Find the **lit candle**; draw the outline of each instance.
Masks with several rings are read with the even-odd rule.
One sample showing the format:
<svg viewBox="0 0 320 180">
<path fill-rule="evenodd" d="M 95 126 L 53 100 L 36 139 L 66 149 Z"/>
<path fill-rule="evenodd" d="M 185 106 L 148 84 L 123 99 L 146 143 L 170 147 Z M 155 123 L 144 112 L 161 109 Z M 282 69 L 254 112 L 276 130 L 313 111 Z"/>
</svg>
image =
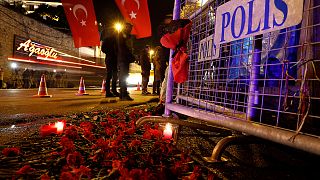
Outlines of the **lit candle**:
<svg viewBox="0 0 320 180">
<path fill-rule="evenodd" d="M 57 128 L 55 126 L 51 125 L 43 125 L 42 127 L 41 125 L 40 132 L 41 136 L 44 137 L 49 135 L 56 134 L 57 130 Z"/>
<path fill-rule="evenodd" d="M 172 138 L 173 130 L 172 132 L 172 127 L 170 123 L 167 123 L 163 132 L 164 138 L 167 139 L 171 139 Z"/>
<path fill-rule="evenodd" d="M 63 132 L 64 127 L 64 123 L 62 122 L 56 122 L 55 124 L 55 128 L 58 130 L 56 132 L 59 134 Z"/>
</svg>

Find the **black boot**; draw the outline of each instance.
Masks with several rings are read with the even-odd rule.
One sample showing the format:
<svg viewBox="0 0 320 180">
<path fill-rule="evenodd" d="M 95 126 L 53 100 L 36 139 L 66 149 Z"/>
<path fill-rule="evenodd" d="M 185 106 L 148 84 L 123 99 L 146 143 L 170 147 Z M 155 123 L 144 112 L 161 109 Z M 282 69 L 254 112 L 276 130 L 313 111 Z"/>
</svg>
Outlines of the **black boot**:
<svg viewBox="0 0 320 180">
<path fill-rule="evenodd" d="M 133 101 L 134 99 L 130 97 L 128 92 L 125 90 L 126 91 L 120 90 L 120 96 L 119 96 L 121 101 Z"/>
<path fill-rule="evenodd" d="M 109 91 L 106 91 L 105 97 L 107 98 L 108 97 L 116 97 L 114 94 Z"/>
<path fill-rule="evenodd" d="M 120 95 L 120 93 L 116 90 L 112 90 L 113 95 L 116 95 L 114 96 L 119 97 Z"/>
</svg>

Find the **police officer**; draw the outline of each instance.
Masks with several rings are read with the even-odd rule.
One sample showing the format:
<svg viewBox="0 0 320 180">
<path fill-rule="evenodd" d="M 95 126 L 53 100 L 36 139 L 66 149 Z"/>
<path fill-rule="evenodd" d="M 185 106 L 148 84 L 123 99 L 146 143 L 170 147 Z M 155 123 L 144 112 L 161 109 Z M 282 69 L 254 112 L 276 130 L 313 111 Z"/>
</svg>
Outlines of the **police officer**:
<svg viewBox="0 0 320 180">
<path fill-rule="evenodd" d="M 134 57 L 131 52 L 127 44 L 131 37 L 130 38 L 130 33 L 132 29 L 132 25 L 130 23 L 126 23 L 123 31 L 119 32 L 117 36 L 117 56 L 119 72 L 120 93 L 120 100 L 125 101 L 130 101 L 134 100 L 129 96 L 129 94 L 127 91 L 127 84 L 126 79 L 128 78 L 129 72 L 129 64 L 134 61 Z"/>
<path fill-rule="evenodd" d="M 147 95 L 151 93 L 147 91 L 147 90 L 149 79 L 151 67 L 150 58 L 149 54 L 150 46 L 148 45 L 146 45 L 144 49 L 141 52 L 139 63 L 139 64 L 141 67 L 142 73 L 141 71 L 142 79 L 142 95 Z"/>
<path fill-rule="evenodd" d="M 106 69 L 106 82 L 105 86 L 106 92 L 105 97 L 112 97 L 119 96 L 119 92 L 118 94 L 116 87 L 117 89 L 118 71 L 117 63 L 116 42 L 116 34 L 112 31 L 110 31 L 106 38 L 103 41 L 101 48 L 102 52 L 104 52 L 106 55 L 105 59 Z M 110 82 L 112 78 L 112 93 L 110 90 Z"/>
</svg>

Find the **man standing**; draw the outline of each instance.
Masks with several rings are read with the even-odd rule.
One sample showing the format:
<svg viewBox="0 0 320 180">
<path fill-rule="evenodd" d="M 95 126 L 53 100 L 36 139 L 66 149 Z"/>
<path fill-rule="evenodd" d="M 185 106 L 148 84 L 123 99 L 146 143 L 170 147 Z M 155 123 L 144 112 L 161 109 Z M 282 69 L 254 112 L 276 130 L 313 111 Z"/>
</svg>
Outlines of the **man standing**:
<svg viewBox="0 0 320 180">
<path fill-rule="evenodd" d="M 0 89 L 2 89 L 3 85 L 3 81 L 4 73 L 2 68 L 0 66 Z"/>
<path fill-rule="evenodd" d="M 165 69 L 166 68 L 166 64 L 162 64 L 164 63 L 162 62 L 166 63 L 165 62 L 162 58 L 162 56 L 161 51 L 162 47 L 158 46 L 155 48 L 155 52 L 154 55 L 152 59 L 153 60 L 154 72 L 153 92 L 153 94 L 161 95 L 160 94 L 160 86 L 162 78 L 162 74 L 161 70 Z M 163 80 L 164 78 L 164 71 L 163 73 Z"/>
<path fill-rule="evenodd" d="M 150 48 L 147 44 L 144 49 L 142 51 L 140 57 L 139 64 L 141 67 L 142 73 L 141 71 L 142 79 L 142 95 L 146 95 L 151 94 L 151 93 L 147 91 L 147 90 L 149 79 L 151 67 L 149 52 Z"/>
<path fill-rule="evenodd" d="M 106 81 L 105 86 L 106 92 L 105 97 L 112 97 L 119 96 L 119 94 L 117 91 L 116 86 L 117 88 L 118 72 L 117 62 L 116 47 L 116 34 L 113 32 L 115 31 L 110 31 L 108 35 L 103 41 L 101 48 L 102 52 L 104 52 L 106 55 L 105 59 L 106 69 Z M 110 82 L 112 78 L 112 93 L 110 90 Z"/>
<path fill-rule="evenodd" d="M 123 31 L 122 32 L 118 32 L 117 39 L 117 56 L 119 71 L 120 91 L 120 100 L 125 101 L 130 101 L 134 100 L 129 96 L 129 94 L 127 91 L 127 84 L 126 79 L 128 78 L 129 72 L 129 64 L 134 61 L 134 57 L 131 52 L 129 48 L 128 49 L 127 41 L 130 40 L 130 33 L 132 29 L 132 25 L 130 23 L 126 23 Z"/>
</svg>

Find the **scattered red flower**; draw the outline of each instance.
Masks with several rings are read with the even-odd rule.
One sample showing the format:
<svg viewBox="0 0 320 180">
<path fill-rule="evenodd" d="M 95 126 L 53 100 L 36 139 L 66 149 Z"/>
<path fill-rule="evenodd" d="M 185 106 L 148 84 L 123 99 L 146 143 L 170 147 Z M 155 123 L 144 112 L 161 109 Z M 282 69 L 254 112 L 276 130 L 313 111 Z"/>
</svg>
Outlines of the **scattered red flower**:
<svg viewBox="0 0 320 180">
<path fill-rule="evenodd" d="M 85 131 L 89 131 L 89 132 L 93 129 L 94 125 L 93 127 L 92 123 L 88 122 L 82 122 L 80 125 L 81 128 Z"/>
<path fill-rule="evenodd" d="M 50 176 L 48 174 L 44 174 L 42 175 L 41 175 L 40 179 L 43 180 L 50 180 Z"/>
<path fill-rule="evenodd" d="M 201 177 L 201 170 L 199 166 L 195 166 L 193 171 L 191 175 L 189 177 L 190 180 L 196 180 Z"/>
<path fill-rule="evenodd" d="M 67 163 L 69 166 L 73 166 L 78 167 L 84 163 L 84 160 L 82 156 L 79 152 L 75 151 L 76 152 L 70 153 L 68 154 L 67 159 Z"/>
<path fill-rule="evenodd" d="M 77 178 L 73 176 L 74 175 L 70 172 L 62 172 L 60 178 L 60 180 L 77 180 Z"/>
<path fill-rule="evenodd" d="M 7 157 L 11 157 L 19 155 L 21 153 L 20 148 L 14 147 L 10 147 L 12 148 L 5 148 L 2 150 L 2 154 Z"/>
<path fill-rule="evenodd" d="M 65 133 L 65 134 L 69 139 L 74 140 L 79 138 L 78 132 L 76 126 L 70 126 L 66 128 Z"/>
<path fill-rule="evenodd" d="M 122 163 L 120 160 L 113 160 L 112 162 L 112 166 L 113 170 L 117 170 L 121 167 Z"/>
<path fill-rule="evenodd" d="M 134 147 L 141 146 L 141 144 L 142 144 L 140 140 L 132 140 L 130 144 L 129 143 L 129 147 Z"/>
<path fill-rule="evenodd" d="M 30 167 L 32 166 L 28 165 L 26 165 L 24 166 L 17 171 L 16 174 L 20 175 L 29 174 L 33 173 L 33 172 L 36 170 Z"/>
</svg>

